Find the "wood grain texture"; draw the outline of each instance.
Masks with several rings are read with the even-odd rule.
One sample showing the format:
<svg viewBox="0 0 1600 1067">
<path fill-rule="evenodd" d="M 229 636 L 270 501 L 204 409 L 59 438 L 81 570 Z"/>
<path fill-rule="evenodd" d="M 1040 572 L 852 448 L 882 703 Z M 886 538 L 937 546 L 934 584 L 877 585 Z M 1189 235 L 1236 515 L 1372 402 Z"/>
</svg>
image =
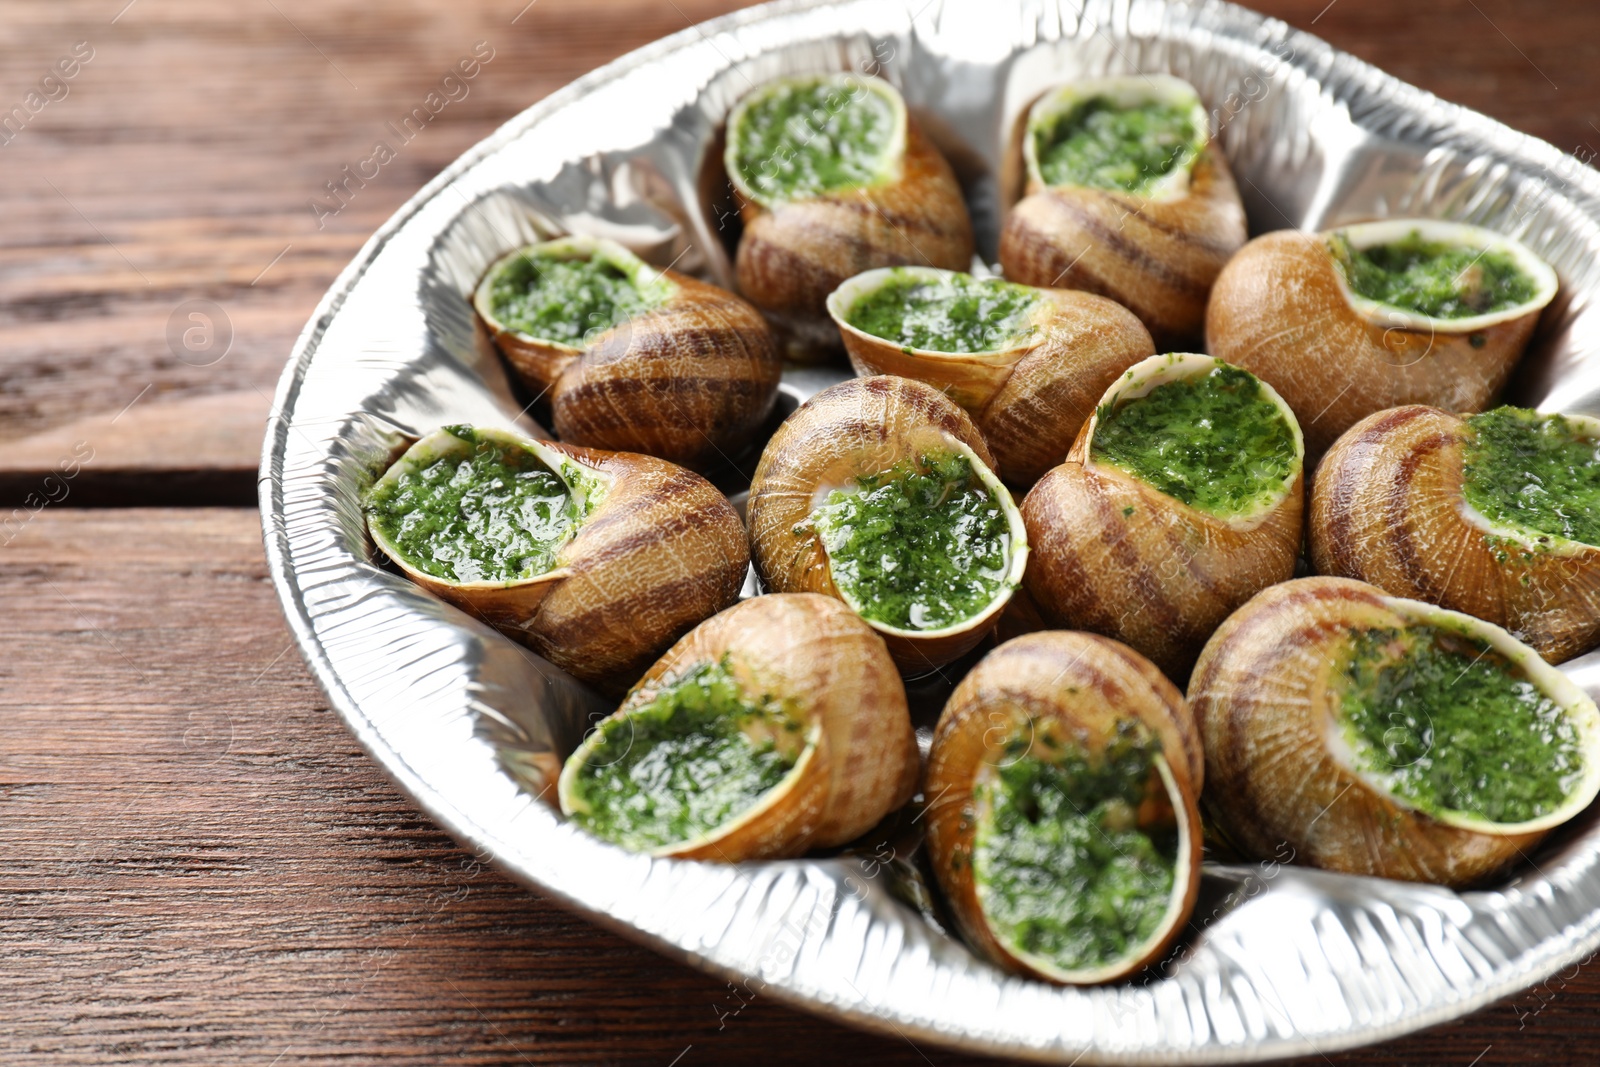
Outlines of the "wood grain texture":
<svg viewBox="0 0 1600 1067">
<path fill-rule="evenodd" d="M 244 510 L 75 511 L 74 504 L 141 500 L 225 501 L 251 492 L 267 399 L 289 347 L 327 285 L 381 220 L 460 152 L 537 98 L 631 48 L 738 5 L 731 0 L 393 0 L 288 0 L 220 5 L 174 0 L 0 0 L 0 114 L 10 111 L 77 41 L 91 41 L 95 58 L 0 153 L 0 608 L 12 625 L 0 690 L 0 1062 L 26 1064 L 639 1063 L 973 1063 L 936 1047 L 858 1034 L 757 997 L 746 1006 L 724 985 L 573 918 L 456 847 L 388 783 L 330 713 L 290 644 L 263 568 L 256 517 Z M 1268 0 L 1261 7 L 1408 80 L 1586 156 L 1600 140 L 1600 7 L 1558 0 Z M 1600 976 L 1586 966 L 1445 1028 L 1357 1053 L 1307 1057 L 1305 1065 L 1574 1063 L 1600 1038 Z M 482 39 L 497 50 L 472 86 L 320 229 L 309 204 Z M 217 302 L 234 331 L 231 347 L 174 353 L 166 334 L 175 310 L 192 298 Z M 79 441 L 95 452 L 61 483 Z"/>
<path fill-rule="evenodd" d="M 83 0 L 37 3 L 0 1 L 0 114 L 19 104 L 76 42 L 88 41 L 94 58 L 0 150 L 0 211 L 7 222 L 0 236 L 0 460 L 0 501 L 13 502 L 49 469 L 6 459 L 9 443 L 78 420 L 213 393 L 240 393 L 257 404 L 248 420 L 260 423 L 287 351 L 328 284 L 376 226 L 455 156 L 536 99 L 636 46 L 741 5 L 735 0 L 419 0 L 293 0 L 217 5 L 187 0 Z M 1589 158 L 1600 139 L 1600 6 L 1560 0 L 1264 0 L 1256 5 L 1406 79 Z M 334 203 L 325 186 L 364 158 L 480 40 L 495 51 L 461 100 L 450 103 L 336 214 L 317 217 L 309 202 Z M 258 457 L 255 445 L 217 420 L 218 435 L 197 453 L 210 478 L 172 472 L 146 482 L 216 502 L 249 493 Z M 97 452 L 94 481 L 139 465 L 110 441 Z M 180 306 L 192 299 L 214 302 L 212 336 Z M 195 352 L 168 344 L 168 330 L 198 328 Z M 220 355 L 224 316 L 233 340 Z"/>
<path fill-rule="evenodd" d="M 248 423 L 261 427 L 288 350 L 328 285 L 378 225 L 453 158 L 534 101 L 620 54 L 738 6 L 728 0 L 553 0 L 445 3 L 438 0 L 294 0 L 214 5 L 192 0 L 137 0 L 112 23 L 125 0 L 78 0 L 41 4 L 0 2 L 0 116 L 10 111 L 82 40 L 93 50 L 60 100 L 49 102 L 0 148 L 0 211 L 7 220 L 0 237 L 0 468 L 19 472 L 0 481 L 0 500 L 15 501 L 38 469 L 7 459 L 8 444 L 81 419 L 109 419 L 128 405 L 155 407 L 203 394 L 240 393 L 256 402 Z M 206 425 L 219 431 L 198 454 L 220 483 L 253 489 L 261 433 L 237 435 L 219 419 Z M 494 55 L 408 144 L 391 133 L 481 41 Z M 341 201 L 326 188 L 371 155 L 379 139 L 396 145 L 397 157 Z M 110 440 L 97 450 L 96 473 L 139 468 Z M 211 301 L 192 321 L 188 301 Z"/>
</svg>

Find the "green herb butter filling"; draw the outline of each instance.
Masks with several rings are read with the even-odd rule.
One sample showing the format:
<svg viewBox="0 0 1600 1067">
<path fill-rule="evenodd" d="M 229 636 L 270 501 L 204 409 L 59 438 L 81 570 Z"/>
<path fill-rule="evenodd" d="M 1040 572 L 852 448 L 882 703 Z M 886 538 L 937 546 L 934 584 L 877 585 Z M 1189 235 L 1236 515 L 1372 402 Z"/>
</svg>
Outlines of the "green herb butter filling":
<svg viewBox="0 0 1600 1067">
<path fill-rule="evenodd" d="M 895 271 L 887 282 L 856 300 L 845 315 L 847 323 L 857 329 L 904 347 L 951 353 L 985 352 L 1014 346 L 1036 330 L 1027 320 L 1040 299 L 1034 289 L 996 279 L 979 279 L 959 273 L 930 276 Z"/>
<path fill-rule="evenodd" d="M 1382 777 L 1390 791 L 1425 813 L 1453 812 L 1499 824 L 1516 824 L 1539 818 L 1562 806 L 1583 775 L 1584 763 L 1576 727 L 1564 710 L 1499 653 L 1477 639 L 1419 623 L 1401 630 L 1378 628 L 1354 633 L 1342 668 L 1340 714 L 1357 763 Z"/>
<path fill-rule="evenodd" d="M 1528 302 L 1538 294 L 1538 284 L 1508 253 L 1424 239 L 1418 230 L 1400 240 L 1355 250 L 1344 233 L 1331 235 L 1328 245 L 1351 291 L 1373 301 L 1434 318 L 1457 319 L 1495 313 Z"/>
<path fill-rule="evenodd" d="M 1221 518 L 1241 514 L 1280 494 L 1299 463 L 1294 431 L 1279 407 L 1250 372 L 1221 363 L 1209 372 L 1160 384 L 1144 396 L 1100 407 L 1091 449 L 1093 461 L 1120 468 L 1179 501 Z"/>
<path fill-rule="evenodd" d="M 832 191 L 873 185 L 887 177 L 897 161 L 889 157 L 898 142 L 899 111 L 883 92 L 869 87 L 862 78 L 847 77 L 785 82 L 763 91 L 743 109 L 732 132 L 733 150 L 729 156 L 730 168 L 760 202 L 775 203 L 811 197 Z"/>
<path fill-rule="evenodd" d="M 1600 547 L 1600 440 L 1561 415 L 1543 415 L 1526 409 L 1503 407 L 1467 418 L 1470 434 L 1463 449 L 1463 493 L 1468 503 L 1492 523 L 1522 529 L 1544 538 L 1555 537 Z"/>
<path fill-rule="evenodd" d="M 379 480 L 364 501 L 369 520 L 408 564 L 433 577 L 461 583 L 528 579 L 548 572 L 585 514 L 562 479 L 528 449 L 480 434 L 468 426 L 446 427 L 447 432 L 470 446 L 470 451 L 443 456 L 423 467 L 404 469 L 396 477 Z"/>
<path fill-rule="evenodd" d="M 1153 761 L 1162 752 L 1158 741 L 1140 724 L 1124 722 L 1103 752 L 1092 754 L 1081 744 L 1044 745 L 1028 731 L 1010 740 L 1002 760 L 982 770 L 976 792 L 978 815 L 972 858 L 977 895 L 992 932 L 1012 949 L 1046 961 L 1065 972 L 1092 969 L 1121 960 L 1157 932 L 1170 905 L 1175 881 L 1179 840 L 1175 826 L 1140 827 L 1137 815 L 1150 789 L 1164 789 Z"/>
<path fill-rule="evenodd" d="M 1171 172 L 1188 166 L 1195 157 L 1204 132 L 1197 128 L 1193 106 L 1152 101 L 1123 106 L 1108 97 L 1096 95 L 1035 130 L 1034 150 L 1041 180 L 1048 186 L 1079 186 L 1143 194 Z"/>
<path fill-rule="evenodd" d="M 572 258 L 530 253 L 512 257 L 498 266 L 490 283 L 489 312 L 502 327 L 530 338 L 574 346 L 581 346 L 586 340 L 664 302 L 671 284 L 659 281 L 641 288 L 630 273 L 603 256 Z"/>
<path fill-rule="evenodd" d="M 603 722 L 576 776 L 572 817 L 589 832 L 630 850 L 647 851 L 703 837 L 750 809 L 794 769 L 807 743 L 801 722 L 768 694 L 753 697 L 734 678 L 725 659 L 698 665 L 662 688 L 651 701 Z"/>
<path fill-rule="evenodd" d="M 1012 549 L 1010 524 L 997 495 L 977 477 L 968 458 L 958 453 L 929 453 L 872 476 L 861 478 L 852 488 L 833 491 L 795 533 L 804 537 L 807 525 L 815 527 L 827 551 L 834 583 L 852 607 L 869 620 L 903 630 L 936 630 L 962 623 L 986 610 L 1006 587 Z"/>
</svg>

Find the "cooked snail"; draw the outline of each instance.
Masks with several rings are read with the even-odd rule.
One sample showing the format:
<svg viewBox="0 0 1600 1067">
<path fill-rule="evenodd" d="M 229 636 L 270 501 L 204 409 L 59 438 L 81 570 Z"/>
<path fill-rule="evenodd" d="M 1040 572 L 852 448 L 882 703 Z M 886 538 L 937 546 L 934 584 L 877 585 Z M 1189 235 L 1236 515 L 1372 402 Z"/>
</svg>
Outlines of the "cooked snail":
<svg viewBox="0 0 1600 1067">
<path fill-rule="evenodd" d="M 619 692 L 679 636 L 737 599 L 749 564 L 743 527 L 733 506 L 702 477 L 652 456 L 597 451 L 560 443 L 533 441 L 503 430 L 451 425 L 417 440 L 364 495 L 367 524 L 376 545 L 410 580 L 534 649 L 552 663 L 601 688 Z"/>
<path fill-rule="evenodd" d="M 983 956 L 1009 969 L 1060 983 L 1088 984 L 1120 978 L 1159 958 L 1190 915 L 1198 891 L 1202 845 L 1198 801 L 1204 768 L 1198 734 L 1183 697 L 1151 663 L 1120 643 L 1088 634 L 1053 631 L 1019 637 L 993 650 L 956 685 L 935 731 L 924 790 L 928 800 L 928 847 L 931 864 L 966 941 Z"/>
<path fill-rule="evenodd" d="M 1600 644 L 1600 420 L 1584 416 L 1546 415 L 1507 406 L 1466 418 L 1424 406 L 1406 406 L 1368 416 L 1345 433 L 1321 460 L 1313 486 L 1309 527 L 1312 560 L 1318 572 L 1365 580 L 1392 594 L 1426 600 L 1506 627 L 1550 662 L 1560 662 Z"/>
<path fill-rule="evenodd" d="M 643 453 L 698 467 L 735 455 L 746 446 L 774 408 L 782 366 L 762 315 L 731 293 L 672 271 L 656 271 L 615 242 L 572 236 L 520 249 L 493 264 L 474 293 L 474 307 L 507 360 L 530 391 L 549 397 L 556 434 L 566 442 L 605 449 Z"/>
<path fill-rule="evenodd" d="M 960 657 L 991 631 L 1022 576 L 1028 552 L 1026 533 L 1010 494 L 993 473 L 993 459 L 967 414 L 933 388 L 913 380 L 882 376 L 847 380 L 816 395 L 788 418 L 767 445 L 752 481 L 748 508 L 752 556 L 765 587 L 776 592 L 816 592 L 840 598 L 884 636 L 891 654 L 904 671 L 926 671 Z"/>
<path fill-rule="evenodd" d="M 1300 546 L 1303 503 L 1303 445 L 1295 417 L 1270 386 L 1244 371 L 1205 355 L 1153 356 L 1130 369 L 1103 397 L 1064 462 L 1042 477 L 1023 501 L 1022 512 L 1032 553 L 1024 584 L 1046 619 L 1058 626 L 1096 631 L 1123 640 L 1181 681 L 1205 640 L 1227 615 L 1264 587 L 1291 578 Z"/>
<path fill-rule="evenodd" d="M 1322 234 L 1274 232 L 1255 239 L 1228 264 L 1213 289 L 1205 323 L 1209 353 L 1252 371 L 1277 388 L 1302 420 L 1309 452 L 1318 457 L 1339 435 L 1367 414 L 1406 404 L 1427 404 L 1462 413 L 1480 412 L 1504 384 L 1532 334 L 1540 312 L 1557 293 L 1556 273 L 1522 244 L 1486 229 L 1441 220 L 1405 219 L 1355 225 Z"/>
<path fill-rule="evenodd" d="M 786 357 L 811 362 L 829 358 L 840 346 L 824 306 L 827 295 L 846 279 L 868 269 L 906 263 L 965 270 L 974 254 L 972 231 L 959 184 L 947 162 L 908 115 L 902 97 L 887 81 L 850 74 L 787 77 L 763 84 L 741 100 L 729 116 L 724 163 L 739 202 L 744 229 L 736 255 L 736 273 L 741 292 L 768 315 Z"/>
<path fill-rule="evenodd" d="M 1418 601 L 1387 596 L 1370 584 L 1316 576 L 1270 587 L 1229 618 L 1207 644 L 1194 671 L 1188 695 L 1205 743 L 1207 802 L 1233 842 L 1262 858 L 1290 846 L 1298 860 L 1335 871 L 1458 886 L 1476 883 L 1511 864 L 1551 829 L 1585 808 L 1600 791 L 1600 713 L 1590 698 L 1528 647 L 1495 625 Z"/>
<path fill-rule="evenodd" d="M 1247 239 L 1245 212 L 1223 154 L 1211 138 L 1209 116 L 1192 85 L 1161 74 L 1076 81 L 1047 94 L 1033 105 L 1026 119 L 1022 148 L 1026 180 L 1023 199 L 1010 210 L 1001 234 L 999 257 L 1007 278 L 1029 285 L 1079 289 L 1103 295 L 1130 309 L 1147 326 L 1159 351 L 1193 347 L 1200 340 L 1209 290 L 1225 264 Z"/>
<path fill-rule="evenodd" d="M 1000 474 L 1008 483 L 1025 488 L 1062 460 L 1099 397 L 1127 368 L 1155 352 L 1150 336 L 1134 315 L 1113 301 L 1084 292 L 1036 288 L 933 268 L 899 267 L 868 271 L 842 284 L 827 300 L 857 374 L 893 374 L 920 380 L 940 389 L 972 416 L 995 456 Z"/>
<path fill-rule="evenodd" d="M 837 600 L 812 594 L 756 596 L 696 626 L 651 667 L 615 713 L 598 725 L 565 764 L 559 782 L 560 808 L 590 832 L 624 847 L 661 856 L 727 861 L 794 856 L 854 839 L 911 798 L 920 763 L 902 683 L 880 637 Z"/>
</svg>

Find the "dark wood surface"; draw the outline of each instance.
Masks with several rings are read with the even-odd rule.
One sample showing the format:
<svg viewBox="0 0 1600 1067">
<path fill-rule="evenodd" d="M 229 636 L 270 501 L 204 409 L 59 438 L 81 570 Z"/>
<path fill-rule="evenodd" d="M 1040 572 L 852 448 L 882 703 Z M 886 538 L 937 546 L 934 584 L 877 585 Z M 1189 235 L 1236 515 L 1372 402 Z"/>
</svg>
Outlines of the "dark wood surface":
<svg viewBox="0 0 1600 1067">
<path fill-rule="evenodd" d="M 577 1063 L 859 1062 L 951 1065 L 975 1061 L 929 1045 L 859 1034 L 758 998 L 740 1010 L 726 986 L 575 919 L 456 847 L 387 782 L 332 716 L 291 646 L 263 567 L 257 518 L 248 504 L 268 399 L 288 349 L 324 289 L 375 226 L 453 157 L 532 101 L 620 53 L 737 5 L 726 0 L 391 0 L 249 0 L 236 4 L 111 0 L 0 4 L 0 113 L 18 104 L 80 40 L 94 55 L 0 152 L 0 618 L 11 622 L 0 691 L 0 1063 Z M 1406 79 L 1589 158 L 1600 144 L 1600 6 L 1560 0 L 1277 0 L 1260 6 Z M 1361 1052 L 1307 1058 L 1306 1064 L 1585 1063 L 1600 1036 L 1600 981 L 1590 967 L 1443 1028 Z M 481 40 L 495 50 L 465 99 L 452 103 L 337 215 L 319 221 L 307 205 Z M 209 300 L 232 327 L 231 346 L 173 350 L 168 324 Z M 78 504 L 174 505 L 85 511 Z"/>
</svg>

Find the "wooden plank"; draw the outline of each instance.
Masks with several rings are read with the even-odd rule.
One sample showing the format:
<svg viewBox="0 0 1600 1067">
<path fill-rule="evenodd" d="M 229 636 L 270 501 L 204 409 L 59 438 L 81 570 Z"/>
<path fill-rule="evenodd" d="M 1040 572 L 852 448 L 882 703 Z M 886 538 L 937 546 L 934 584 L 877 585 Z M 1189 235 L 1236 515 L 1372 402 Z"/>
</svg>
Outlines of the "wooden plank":
<svg viewBox="0 0 1600 1067">
<path fill-rule="evenodd" d="M 0 38 L 8 62 L 0 79 L 0 108 L 18 103 L 77 42 L 87 41 L 93 57 L 0 151 L 7 180 L 0 184 L 0 381 L 0 502 L 15 506 L 52 468 L 38 465 L 39 434 L 85 420 L 108 420 L 129 404 L 160 412 L 173 402 L 217 394 L 269 397 L 290 345 L 326 287 L 374 228 L 433 174 L 504 120 L 547 93 L 625 51 L 740 5 L 736 0 L 471 0 L 443 5 L 430 0 L 395 0 L 375 10 L 361 0 L 283 0 L 244 6 L 158 0 L 67 0 L 50 4 L 8 4 Z M 1333 0 L 1261 0 L 1257 5 L 1413 82 L 1589 157 L 1600 140 L 1594 103 L 1600 93 L 1600 6 L 1555 0 Z M 259 446 L 233 422 L 210 420 L 197 447 L 181 408 L 151 428 L 180 435 L 199 469 L 159 468 L 121 499 L 239 500 L 251 493 Z M 482 40 L 494 53 L 466 89 L 338 212 L 319 218 L 309 203 L 359 160 Z M 135 470 L 149 460 L 135 442 L 120 436 L 100 447 L 78 499 L 91 499 L 99 472 Z M 193 299 L 218 306 L 211 346 L 192 351 L 168 342 L 169 329 L 188 330 Z M 224 321 L 231 329 L 232 345 L 218 353 Z"/>
<path fill-rule="evenodd" d="M 265 572 L 256 517 L 241 509 L 48 510 L 39 513 L 0 548 L 0 617 L 15 621 L 0 668 L 0 902 L 0 1062 L 23 1064 L 631 1063 L 691 1067 L 703 1063 L 949 1065 L 978 1062 L 927 1044 L 855 1033 L 756 996 L 745 1007 L 726 986 L 576 919 L 455 846 L 386 781 L 328 710 L 290 643 Z M 1587 968 L 1457 1024 L 1365 1052 L 1306 1059 L 1305 1064 L 1560 1063 L 1600 1026 L 1600 978 Z"/>
<path fill-rule="evenodd" d="M 11 519 L 52 503 L 76 507 L 180 505 L 197 501 L 221 505 L 248 506 L 255 502 L 255 481 L 251 457 L 260 455 L 264 423 L 272 401 L 263 391 L 251 390 L 201 395 L 142 405 L 138 399 L 117 413 L 89 415 L 0 445 L 0 502 L 11 502 Z"/>
</svg>

